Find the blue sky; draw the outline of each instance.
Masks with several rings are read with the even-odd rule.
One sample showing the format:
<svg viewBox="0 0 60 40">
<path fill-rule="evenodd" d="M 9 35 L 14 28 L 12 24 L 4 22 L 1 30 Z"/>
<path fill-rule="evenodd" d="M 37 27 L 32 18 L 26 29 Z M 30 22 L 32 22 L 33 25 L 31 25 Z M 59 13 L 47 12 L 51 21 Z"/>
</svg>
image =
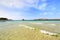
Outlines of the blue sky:
<svg viewBox="0 0 60 40">
<path fill-rule="evenodd" d="M 58 18 L 56 19 L 60 18 L 60 0 L 0 0 L 0 17 L 6 17 L 6 18 L 19 20 L 20 19 L 32 19 L 45 18 L 51 19 Z"/>
</svg>

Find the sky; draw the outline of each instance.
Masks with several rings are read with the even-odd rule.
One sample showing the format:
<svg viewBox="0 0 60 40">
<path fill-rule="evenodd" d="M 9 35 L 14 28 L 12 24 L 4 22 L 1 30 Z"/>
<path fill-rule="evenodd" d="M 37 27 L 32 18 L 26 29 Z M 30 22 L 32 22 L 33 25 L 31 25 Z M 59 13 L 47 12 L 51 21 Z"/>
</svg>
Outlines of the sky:
<svg viewBox="0 0 60 40">
<path fill-rule="evenodd" d="M 58 20 L 60 17 L 60 0 L 0 0 L 0 17 L 5 17 L 11 19 L 17 20 L 24 19 L 37 19 L 42 18 L 55 19 L 57 18 Z"/>
</svg>

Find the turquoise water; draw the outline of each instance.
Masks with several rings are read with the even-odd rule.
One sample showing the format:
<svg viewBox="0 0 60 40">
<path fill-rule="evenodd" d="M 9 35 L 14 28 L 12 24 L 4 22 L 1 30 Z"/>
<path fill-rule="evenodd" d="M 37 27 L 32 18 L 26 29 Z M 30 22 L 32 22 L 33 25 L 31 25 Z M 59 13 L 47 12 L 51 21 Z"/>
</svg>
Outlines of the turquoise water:
<svg viewBox="0 0 60 40">
<path fill-rule="evenodd" d="M 14 24 L 25 23 L 31 23 L 29 22 L 36 23 L 48 23 L 53 24 L 51 23 L 56 24 L 60 24 L 60 21 L 21 21 L 17 20 L 19 21 L 12 21 L 0 22 L 0 27 L 5 25 Z"/>
<path fill-rule="evenodd" d="M 60 31 L 60 21 L 21 21 L 17 20 L 19 21 L 12 21 L 0 22 L 0 29 L 10 28 L 15 27 L 17 27 L 21 24 L 29 25 L 27 24 L 32 25 L 38 27 L 40 27 L 44 29 L 47 29 L 45 28 L 49 29 L 49 28 L 54 30 L 50 30 L 48 31 L 52 31 L 60 33 L 59 29 Z M 40 23 L 40 24 L 36 24 L 36 23 Z M 53 25 L 51 25 L 52 23 Z M 42 23 L 43 24 L 41 24 L 41 23 Z M 54 24 L 55 24 L 56 25 L 54 25 Z"/>
<path fill-rule="evenodd" d="M 0 22 L 0 25 L 10 24 L 14 24 L 21 23 L 31 23 L 29 22 L 38 23 L 49 23 L 60 24 L 60 21 L 21 21 L 17 20 L 19 21 L 12 21 Z M 0 26 L 0 27 L 1 27 L 2 26 Z"/>
</svg>

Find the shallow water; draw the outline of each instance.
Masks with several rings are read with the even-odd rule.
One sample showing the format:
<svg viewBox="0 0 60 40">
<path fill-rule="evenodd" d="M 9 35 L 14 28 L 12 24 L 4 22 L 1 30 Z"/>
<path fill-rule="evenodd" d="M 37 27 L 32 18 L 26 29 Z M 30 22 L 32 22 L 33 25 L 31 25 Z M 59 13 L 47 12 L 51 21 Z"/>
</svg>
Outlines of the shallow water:
<svg viewBox="0 0 60 40">
<path fill-rule="evenodd" d="M 7 21 L 5 22 L 0 22 L 0 29 L 11 28 L 20 26 L 18 25 L 20 24 L 29 25 L 27 24 L 32 25 L 34 26 L 35 24 L 37 28 L 38 26 L 46 30 L 52 31 L 52 32 L 56 32 L 60 33 L 59 29 L 60 31 L 60 21 Z M 53 30 L 51 30 L 51 29 L 52 29 Z"/>
</svg>

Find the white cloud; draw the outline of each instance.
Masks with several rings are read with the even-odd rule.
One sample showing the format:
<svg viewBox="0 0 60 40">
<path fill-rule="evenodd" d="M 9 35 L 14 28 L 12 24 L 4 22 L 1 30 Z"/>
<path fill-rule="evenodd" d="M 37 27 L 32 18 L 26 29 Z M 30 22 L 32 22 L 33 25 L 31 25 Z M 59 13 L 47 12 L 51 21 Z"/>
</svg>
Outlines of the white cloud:
<svg viewBox="0 0 60 40">
<path fill-rule="evenodd" d="M 52 7 L 51 10 L 54 11 L 57 9 L 54 7 Z"/>
<path fill-rule="evenodd" d="M 49 12 L 49 15 L 54 15 L 56 13 L 52 12 Z"/>
<path fill-rule="evenodd" d="M 47 8 L 47 3 L 42 3 L 40 6 L 40 3 L 38 7 L 38 4 L 39 0 L 0 0 L 0 5 L 2 5 L 6 7 L 13 8 L 23 8 L 32 7 L 36 8 L 40 10 L 45 10 L 46 6 Z M 13 19 L 17 19 L 15 18 L 20 19 L 25 18 L 21 15 L 24 15 L 22 13 L 12 12 L 10 12 L 3 10 L 0 9 L 0 17 L 5 17 Z M 47 0 L 42 0 L 42 2 L 45 2 Z M 47 15 L 47 13 L 44 14 Z M 3 14 L 4 14 L 4 15 L 3 16 Z"/>
<path fill-rule="evenodd" d="M 46 16 L 49 14 L 46 12 L 42 12 L 44 13 L 40 13 L 40 15 L 41 17 Z"/>
<path fill-rule="evenodd" d="M 34 7 L 38 4 L 38 0 L 0 0 L 0 5 L 3 5 L 7 7 L 14 7 L 19 8 L 23 8 L 27 6 L 31 6 Z"/>
<path fill-rule="evenodd" d="M 42 14 L 46 16 L 47 15 L 54 15 L 54 12 L 45 12 Z"/>
<path fill-rule="evenodd" d="M 8 15 L 8 13 L 6 11 L 2 10 L 0 10 L 0 17 L 7 17 Z"/>
<path fill-rule="evenodd" d="M 47 8 L 47 3 L 42 3 L 44 4 L 39 5 L 38 9 L 43 10 L 45 10 L 46 6 Z"/>
<path fill-rule="evenodd" d="M 23 8 L 23 9 L 28 7 L 33 7 L 41 10 L 44 10 L 46 7 L 47 6 L 46 0 L 41 0 L 42 2 L 45 2 L 41 4 L 40 5 L 38 4 L 39 0 L 0 0 L 0 5 L 2 5 L 10 8 L 11 7 L 11 8 L 21 8 L 21 9 Z M 39 5 L 39 6 L 38 6 Z"/>
<path fill-rule="evenodd" d="M 11 19 L 22 19 L 22 13 L 16 12 L 12 12 L 2 9 L 0 9 L 0 17 L 5 17 Z"/>
<path fill-rule="evenodd" d="M 18 0 L 2 0 L 1 2 L 0 0 L 0 4 L 5 6 L 8 7 L 18 7 L 16 8 L 20 7 L 20 8 L 24 7 L 24 3 Z"/>
<path fill-rule="evenodd" d="M 45 12 L 44 11 L 43 15 L 47 15 L 49 13 Z"/>
<path fill-rule="evenodd" d="M 56 9 L 57 8 L 53 5 L 48 5 L 48 9 L 47 10 L 55 11 Z"/>
</svg>

